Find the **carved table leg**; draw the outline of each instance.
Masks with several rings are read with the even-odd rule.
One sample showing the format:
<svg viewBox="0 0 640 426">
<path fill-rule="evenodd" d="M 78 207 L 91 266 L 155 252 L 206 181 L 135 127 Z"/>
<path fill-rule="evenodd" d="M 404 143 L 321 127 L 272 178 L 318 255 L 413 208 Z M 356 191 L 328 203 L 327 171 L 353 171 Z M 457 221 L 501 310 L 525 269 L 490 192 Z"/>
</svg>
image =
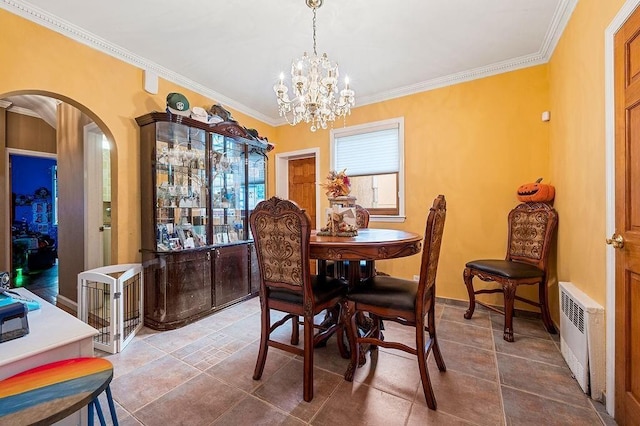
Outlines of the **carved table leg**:
<svg viewBox="0 0 640 426">
<path fill-rule="evenodd" d="M 359 346 L 356 338 L 358 332 L 354 312 L 355 308 L 355 304 L 347 302 L 343 305 L 342 314 L 342 320 L 346 327 L 350 350 L 350 361 L 347 369 L 344 375 L 345 380 L 349 381 L 353 381 L 354 372 L 358 365 L 359 351 Z"/>
<path fill-rule="evenodd" d="M 472 282 L 473 278 L 470 268 L 465 268 L 463 275 L 464 281 L 468 292 L 469 298 L 469 309 L 465 312 L 464 317 L 466 319 L 471 319 L 475 309 L 475 295 Z"/>
</svg>

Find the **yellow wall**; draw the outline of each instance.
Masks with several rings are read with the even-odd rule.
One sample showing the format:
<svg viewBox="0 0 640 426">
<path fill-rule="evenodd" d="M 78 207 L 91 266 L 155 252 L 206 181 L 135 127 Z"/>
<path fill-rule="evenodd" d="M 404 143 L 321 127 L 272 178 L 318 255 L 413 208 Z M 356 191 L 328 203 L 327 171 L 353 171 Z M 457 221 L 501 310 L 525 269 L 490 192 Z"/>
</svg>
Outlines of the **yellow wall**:
<svg viewBox="0 0 640 426">
<path fill-rule="evenodd" d="M 467 299 L 461 276 L 465 261 L 481 257 L 503 257 L 505 250 L 506 214 L 516 204 L 515 191 L 518 185 L 542 177 L 557 187 L 556 206 L 560 214 L 557 256 L 557 279 L 572 281 L 599 302 L 605 304 L 605 255 L 604 96 L 604 30 L 624 1 L 580 0 L 549 64 L 529 68 L 357 108 L 346 122 L 348 126 L 400 116 L 405 116 L 407 219 L 404 224 L 372 223 L 372 226 L 396 227 L 422 233 L 427 210 L 436 194 L 446 194 L 449 210 L 440 267 L 438 296 Z M 212 100 L 160 79 L 158 96 L 143 92 L 143 71 L 0 9 L 0 57 L 11 58 L 11 66 L 0 67 L 0 97 L 24 91 L 50 93 L 83 108 L 113 140 L 116 147 L 114 167 L 114 218 L 119 225 L 115 234 L 118 250 L 114 264 L 138 260 L 140 243 L 138 129 L 133 118 L 153 110 L 163 110 L 166 93 L 177 90 L 185 94 L 194 106 L 209 106 Z M 247 127 L 254 127 L 277 145 L 275 153 L 314 147 L 321 147 L 321 177 L 329 170 L 328 131 L 310 132 L 306 126 L 273 128 L 234 111 L 234 117 Z M 380 262 L 379 269 L 408 278 L 418 272 L 418 255 L 400 260 Z M 269 193 L 274 194 L 275 164 L 272 160 L 269 171 Z M 540 113 L 550 109 L 551 123 L 540 122 Z"/>
<path fill-rule="evenodd" d="M 439 296 L 464 300 L 468 298 L 462 279 L 462 272 L 467 261 L 483 257 L 503 258 L 506 250 L 507 214 L 517 203 L 516 190 L 519 185 L 549 175 L 549 125 L 541 121 L 541 113 L 549 108 L 547 66 L 542 65 L 357 108 L 347 120 L 348 126 L 403 116 L 405 125 L 406 223 L 370 223 L 370 227 L 395 227 L 423 234 L 427 214 L 435 196 L 441 193 L 446 195 L 448 211 L 440 263 L 437 292 Z M 276 154 L 319 146 L 321 154 L 321 177 L 329 172 L 329 131 L 310 132 L 307 126 L 282 126 L 277 128 Z M 419 271 L 419 255 L 407 258 L 378 262 L 377 268 L 391 274 L 410 278 Z"/>
<path fill-rule="evenodd" d="M 550 142 L 551 174 L 557 186 L 556 205 L 560 218 L 558 241 L 557 267 L 559 280 L 572 282 L 604 307 L 606 302 L 605 267 L 605 207 L 605 161 L 604 32 L 625 1 L 580 0 L 549 63 L 551 125 Z"/>
<path fill-rule="evenodd" d="M 143 74 L 142 70 L 111 57 L 36 24 L 0 9 L 0 57 L 8 59 L 0 69 L 0 98 L 13 94 L 28 93 L 42 93 L 61 99 L 81 109 L 89 115 L 114 142 L 115 150 L 113 166 L 114 198 L 112 208 L 114 225 L 113 245 L 117 248 L 112 263 L 125 263 L 140 260 L 140 213 L 138 127 L 134 118 L 154 110 L 164 110 L 166 94 L 175 91 L 183 92 L 194 106 L 209 107 L 214 101 L 164 80 L 159 80 L 159 93 L 153 96 L 143 90 Z M 234 116 L 243 126 L 256 128 L 260 134 L 273 140 L 274 128 L 232 110 Z M 71 294 L 62 294 L 72 300 L 76 299 L 75 291 Z"/>
</svg>

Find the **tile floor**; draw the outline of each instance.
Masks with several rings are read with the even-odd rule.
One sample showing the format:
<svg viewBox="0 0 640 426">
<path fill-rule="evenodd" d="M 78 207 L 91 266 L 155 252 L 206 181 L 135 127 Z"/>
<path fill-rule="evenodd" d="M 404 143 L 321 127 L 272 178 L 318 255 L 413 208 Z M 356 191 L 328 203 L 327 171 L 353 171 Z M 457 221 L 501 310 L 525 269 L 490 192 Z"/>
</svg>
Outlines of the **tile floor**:
<svg viewBox="0 0 640 426">
<path fill-rule="evenodd" d="M 302 401 L 302 363 L 300 358 L 279 350 L 270 348 L 262 380 L 254 381 L 252 376 L 257 354 L 259 334 L 259 300 L 255 298 L 222 311 L 178 330 L 159 332 L 144 328 L 121 353 L 113 355 L 100 353 L 114 364 L 114 379 L 111 385 L 121 425 L 382 425 L 386 426 L 438 424 L 449 425 L 615 425 L 614 421 L 605 413 L 603 405 L 587 398 L 573 379 L 560 353 L 557 335 L 549 335 L 538 320 L 515 318 L 516 342 L 507 344 L 502 338 L 502 317 L 479 308 L 470 322 L 463 318 L 464 309 L 459 303 L 443 300 L 437 304 L 437 330 L 448 371 L 441 374 L 430 356 L 429 368 L 438 404 L 438 411 L 429 410 L 425 403 L 415 358 L 407 354 L 380 348 L 378 353 L 367 357 L 367 365 L 357 370 L 353 384 L 341 378 L 348 361 L 340 358 L 334 339 L 315 352 L 315 398 L 309 403 Z M 412 334 L 401 326 L 387 322 L 385 336 L 411 342 Z M 284 327 L 281 337 L 285 342 L 291 327 Z"/>
</svg>

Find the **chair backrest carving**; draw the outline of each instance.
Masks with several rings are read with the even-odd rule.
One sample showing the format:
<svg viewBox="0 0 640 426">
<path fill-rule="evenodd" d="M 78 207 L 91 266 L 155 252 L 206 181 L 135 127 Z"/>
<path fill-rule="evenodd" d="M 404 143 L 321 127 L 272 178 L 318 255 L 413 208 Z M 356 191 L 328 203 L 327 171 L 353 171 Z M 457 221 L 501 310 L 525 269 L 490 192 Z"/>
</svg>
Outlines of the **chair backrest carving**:
<svg viewBox="0 0 640 426">
<path fill-rule="evenodd" d="M 310 219 L 304 211 L 291 201 L 273 197 L 268 200 L 260 202 L 251 214 L 250 219 L 250 225 L 256 248 L 256 252 L 261 273 L 261 285 L 285 288 L 294 291 L 302 292 L 303 288 L 310 285 L 309 262 Z"/>
<path fill-rule="evenodd" d="M 427 220 L 421 260 L 421 266 L 417 297 L 424 302 L 426 297 L 435 286 L 436 276 L 444 227 L 446 216 L 446 201 L 444 195 L 439 195 L 434 201 L 433 205 L 430 210 Z M 435 292 L 431 295 L 435 296 Z"/>
<path fill-rule="evenodd" d="M 552 206 L 546 203 L 521 203 L 510 212 L 508 218 L 508 243 L 506 260 L 525 262 L 536 266 L 544 270 L 546 265 L 554 232 L 558 221 L 558 214 Z"/>
<path fill-rule="evenodd" d="M 365 208 L 361 206 L 356 204 L 354 207 L 355 207 L 356 215 L 356 223 L 358 228 L 360 229 L 364 228 L 368 228 L 370 214 L 369 213 Z"/>
</svg>

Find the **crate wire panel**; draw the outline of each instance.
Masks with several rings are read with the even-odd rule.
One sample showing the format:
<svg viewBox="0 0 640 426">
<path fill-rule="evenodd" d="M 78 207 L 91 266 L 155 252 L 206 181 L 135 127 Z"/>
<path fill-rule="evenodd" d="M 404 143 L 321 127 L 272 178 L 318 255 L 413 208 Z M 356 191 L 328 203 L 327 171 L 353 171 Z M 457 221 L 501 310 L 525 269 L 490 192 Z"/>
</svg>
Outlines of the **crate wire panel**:
<svg viewBox="0 0 640 426">
<path fill-rule="evenodd" d="M 123 264 L 102 267 L 82 272 L 78 276 L 78 318 L 97 329 L 99 333 L 94 339 L 94 348 L 112 353 L 118 353 L 131 341 L 137 332 L 143 325 L 143 270 L 141 264 Z"/>
</svg>

